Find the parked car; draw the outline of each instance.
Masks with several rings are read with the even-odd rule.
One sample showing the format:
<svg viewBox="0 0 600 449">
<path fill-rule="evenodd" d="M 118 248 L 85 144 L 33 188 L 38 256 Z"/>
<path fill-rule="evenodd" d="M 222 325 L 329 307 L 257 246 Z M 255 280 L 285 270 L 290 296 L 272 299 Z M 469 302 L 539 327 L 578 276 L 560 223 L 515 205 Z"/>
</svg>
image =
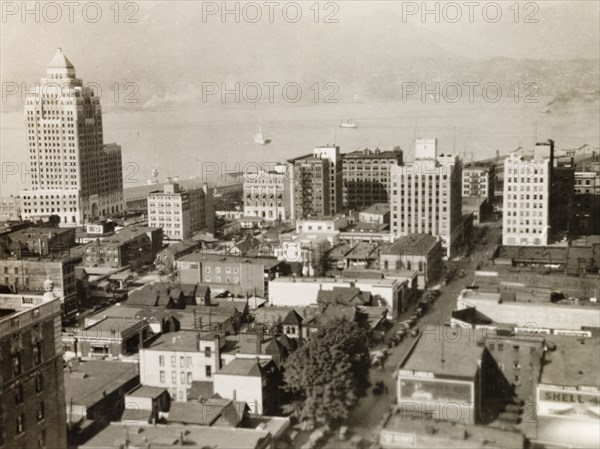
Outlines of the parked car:
<svg viewBox="0 0 600 449">
<path fill-rule="evenodd" d="M 374 386 L 372 390 L 373 394 L 378 395 L 379 395 L 383 392 L 384 388 L 384 384 L 382 381 L 378 381 Z"/>
<path fill-rule="evenodd" d="M 348 439 L 349 435 L 349 428 L 346 426 L 341 426 L 339 430 L 338 437 L 338 439 L 342 441 L 346 441 Z"/>
<path fill-rule="evenodd" d="M 416 328 L 412 330 L 410 334 L 413 337 L 417 337 L 419 334 L 419 330 Z"/>
</svg>

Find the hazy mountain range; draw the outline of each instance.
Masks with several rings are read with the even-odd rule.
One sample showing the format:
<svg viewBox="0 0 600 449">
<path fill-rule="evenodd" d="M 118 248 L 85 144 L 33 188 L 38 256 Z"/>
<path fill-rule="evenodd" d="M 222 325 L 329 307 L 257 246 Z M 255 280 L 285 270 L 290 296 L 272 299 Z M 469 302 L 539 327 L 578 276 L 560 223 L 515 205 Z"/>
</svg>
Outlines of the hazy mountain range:
<svg viewBox="0 0 600 449">
<path fill-rule="evenodd" d="M 58 23 L 10 20 L 3 24 L 1 36 L 1 74 L 3 81 L 32 84 L 40 78 L 57 47 L 61 47 L 75 65 L 79 76 L 88 82 L 97 82 L 109 96 L 108 87 L 132 81 L 138 85 L 137 105 L 103 100 L 104 108 L 176 107 L 200 102 L 202 82 L 231 83 L 298 82 L 306 91 L 304 101 L 313 101 L 307 90 L 314 83 L 334 82 L 341 88 L 337 97 L 343 101 L 363 101 L 401 98 L 402 83 L 465 82 L 496 82 L 506 87 L 517 83 L 536 82 L 543 96 L 558 97 L 560 102 L 575 98 L 597 101 L 599 85 L 599 25 L 598 2 L 538 2 L 537 23 L 515 23 L 507 2 L 503 2 L 503 18 L 497 23 L 489 23 L 476 14 L 472 24 L 465 18 L 459 23 L 422 21 L 412 16 L 403 22 L 401 7 L 393 2 L 364 2 L 339 2 L 338 23 L 314 23 L 307 3 L 303 10 L 305 18 L 294 24 L 279 19 L 272 23 L 223 23 L 214 16 L 203 24 L 200 5 L 189 2 L 139 2 L 138 23 L 115 23 L 110 16 L 93 24 L 77 19 L 71 24 L 64 20 Z M 2 104 L 3 110 L 16 110 L 23 107 L 14 96 Z M 111 14 L 106 4 L 105 15 Z"/>
</svg>

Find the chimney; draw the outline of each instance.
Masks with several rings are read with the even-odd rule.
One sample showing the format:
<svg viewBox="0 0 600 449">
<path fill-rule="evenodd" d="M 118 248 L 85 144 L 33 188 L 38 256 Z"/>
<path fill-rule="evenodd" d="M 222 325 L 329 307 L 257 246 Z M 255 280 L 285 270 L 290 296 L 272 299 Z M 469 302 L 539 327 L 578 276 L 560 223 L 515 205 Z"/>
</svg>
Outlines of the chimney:
<svg viewBox="0 0 600 449">
<path fill-rule="evenodd" d="M 257 354 L 261 354 L 262 343 L 264 338 L 264 330 L 262 326 L 257 327 L 256 336 L 256 352 Z"/>
</svg>

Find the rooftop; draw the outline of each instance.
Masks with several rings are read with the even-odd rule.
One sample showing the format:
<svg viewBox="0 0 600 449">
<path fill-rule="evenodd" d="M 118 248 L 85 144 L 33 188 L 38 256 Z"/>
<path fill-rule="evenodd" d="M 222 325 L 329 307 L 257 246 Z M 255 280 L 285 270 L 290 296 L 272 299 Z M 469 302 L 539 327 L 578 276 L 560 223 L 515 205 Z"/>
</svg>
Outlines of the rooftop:
<svg viewBox="0 0 600 449">
<path fill-rule="evenodd" d="M 106 333 L 114 334 L 115 338 L 117 338 L 126 333 L 126 331 L 135 327 L 139 327 L 143 321 L 142 319 L 134 319 L 123 317 L 116 317 L 108 317 L 82 330 L 81 334 L 78 338 L 87 337 L 91 339 L 97 338 L 100 335 Z"/>
<path fill-rule="evenodd" d="M 575 338 L 571 336 L 553 336 L 547 336 L 546 341 L 557 346 L 554 351 L 546 351 L 544 357 L 545 359 L 542 368 L 540 383 L 563 386 L 588 386 L 600 388 L 600 348 L 600 338 Z"/>
<path fill-rule="evenodd" d="M 270 363 L 270 361 L 251 359 L 236 358 L 227 364 L 216 373 L 216 374 L 258 377 L 262 377 L 264 368 Z"/>
<path fill-rule="evenodd" d="M 197 427 L 181 425 L 149 426 L 126 425 L 119 423 L 109 423 L 111 424 L 84 444 L 79 446 L 80 449 L 101 449 L 125 447 L 128 443 L 130 447 L 145 447 L 149 445 L 156 448 L 170 448 L 174 446 L 184 446 L 191 449 L 196 449 L 209 447 L 213 449 L 256 449 L 265 447 L 270 437 L 270 433 L 251 429 L 237 429 Z"/>
<path fill-rule="evenodd" d="M 215 334 L 206 332 L 200 332 L 189 330 L 180 331 L 163 334 L 148 347 L 144 350 L 171 351 L 196 352 L 200 352 L 200 342 L 215 341 Z"/>
<path fill-rule="evenodd" d="M 169 391 L 165 388 L 141 385 L 133 390 L 127 393 L 127 396 L 133 397 L 156 398 L 163 394 Z"/>
<path fill-rule="evenodd" d="M 381 151 L 379 148 L 372 150 L 365 148 L 365 149 L 343 154 L 343 159 L 365 159 L 382 158 L 380 159 L 389 158 L 393 158 L 395 159 L 402 156 L 402 149 Z"/>
<path fill-rule="evenodd" d="M 462 199 L 462 205 L 468 207 L 479 207 L 487 201 L 487 198 L 483 196 L 463 196 Z"/>
<path fill-rule="evenodd" d="M 408 370 L 432 372 L 437 375 L 473 379 L 478 369 L 478 363 L 481 359 L 485 348 L 477 343 L 477 338 L 473 338 L 473 332 L 462 332 L 455 329 L 432 325 L 425 325 L 421 332 L 420 338 L 408 360 L 401 366 L 399 370 Z"/>
<path fill-rule="evenodd" d="M 385 255 L 427 255 L 435 246 L 438 242 L 437 238 L 429 234 L 410 234 L 400 238 L 389 247 L 381 253 Z"/>
<path fill-rule="evenodd" d="M 304 284 L 309 283 L 332 284 L 337 283 L 344 284 L 350 282 L 364 283 L 372 285 L 383 286 L 393 286 L 397 282 L 393 279 L 374 278 L 370 278 L 366 277 L 346 278 L 339 280 L 334 278 L 322 277 L 280 277 L 269 281 L 272 283 L 297 283 Z"/>
<path fill-rule="evenodd" d="M 270 269 L 280 264 L 280 261 L 274 258 L 246 257 L 235 255 L 231 255 L 213 254 L 200 251 L 181 257 L 178 261 L 195 262 L 220 262 L 257 264 L 261 264 L 265 266 L 265 269 Z"/>
<path fill-rule="evenodd" d="M 360 211 L 360 213 L 371 214 L 380 214 L 382 215 L 390 212 L 390 205 L 387 203 L 375 203 L 365 209 Z"/>
<path fill-rule="evenodd" d="M 426 443 L 421 442 L 417 447 L 438 447 L 466 449 L 473 448 L 481 449 L 486 447 L 495 448 L 503 447 L 516 449 L 525 447 L 525 438 L 521 433 L 508 431 L 486 426 L 465 425 L 453 422 L 424 420 L 420 417 L 412 417 L 404 413 L 402 414 L 392 414 L 383 427 L 383 431 L 398 432 L 405 435 L 410 434 L 414 435 L 414 441 L 420 441 L 420 434 L 427 438 Z M 434 442 L 430 440 L 442 440 L 443 444 Z"/>
<path fill-rule="evenodd" d="M 81 362 L 73 361 L 67 362 L 70 366 L 71 371 L 65 370 L 64 374 L 65 394 L 65 398 L 68 405 L 72 399 L 74 404 L 85 405 L 91 406 L 105 396 L 120 388 L 125 384 L 139 375 L 137 364 L 117 361 L 93 360 Z"/>
<path fill-rule="evenodd" d="M 228 400 L 229 399 L 210 398 L 203 401 L 173 402 L 169 411 L 168 421 L 174 423 L 192 424 L 204 426 L 210 426 L 214 425 L 230 427 L 236 427 L 240 424 L 248 406 L 245 402 Z"/>
</svg>

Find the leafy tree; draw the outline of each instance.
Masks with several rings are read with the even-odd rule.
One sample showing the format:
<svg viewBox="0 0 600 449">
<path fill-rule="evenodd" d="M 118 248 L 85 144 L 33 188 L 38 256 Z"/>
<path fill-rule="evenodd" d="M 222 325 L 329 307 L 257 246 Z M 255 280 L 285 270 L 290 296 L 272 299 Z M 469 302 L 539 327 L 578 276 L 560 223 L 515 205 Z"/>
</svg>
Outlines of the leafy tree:
<svg viewBox="0 0 600 449">
<path fill-rule="evenodd" d="M 301 420 L 309 420 L 334 425 L 347 418 L 350 410 L 368 387 L 370 361 L 367 343 L 368 339 L 365 329 L 345 318 L 329 320 L 316 334 L 311 336 L 306 343 L 288 357 L 284 364 L 284 373 L 285 389 L 292 394 L 293 401 L 283 408 Z"/>
</svg>

